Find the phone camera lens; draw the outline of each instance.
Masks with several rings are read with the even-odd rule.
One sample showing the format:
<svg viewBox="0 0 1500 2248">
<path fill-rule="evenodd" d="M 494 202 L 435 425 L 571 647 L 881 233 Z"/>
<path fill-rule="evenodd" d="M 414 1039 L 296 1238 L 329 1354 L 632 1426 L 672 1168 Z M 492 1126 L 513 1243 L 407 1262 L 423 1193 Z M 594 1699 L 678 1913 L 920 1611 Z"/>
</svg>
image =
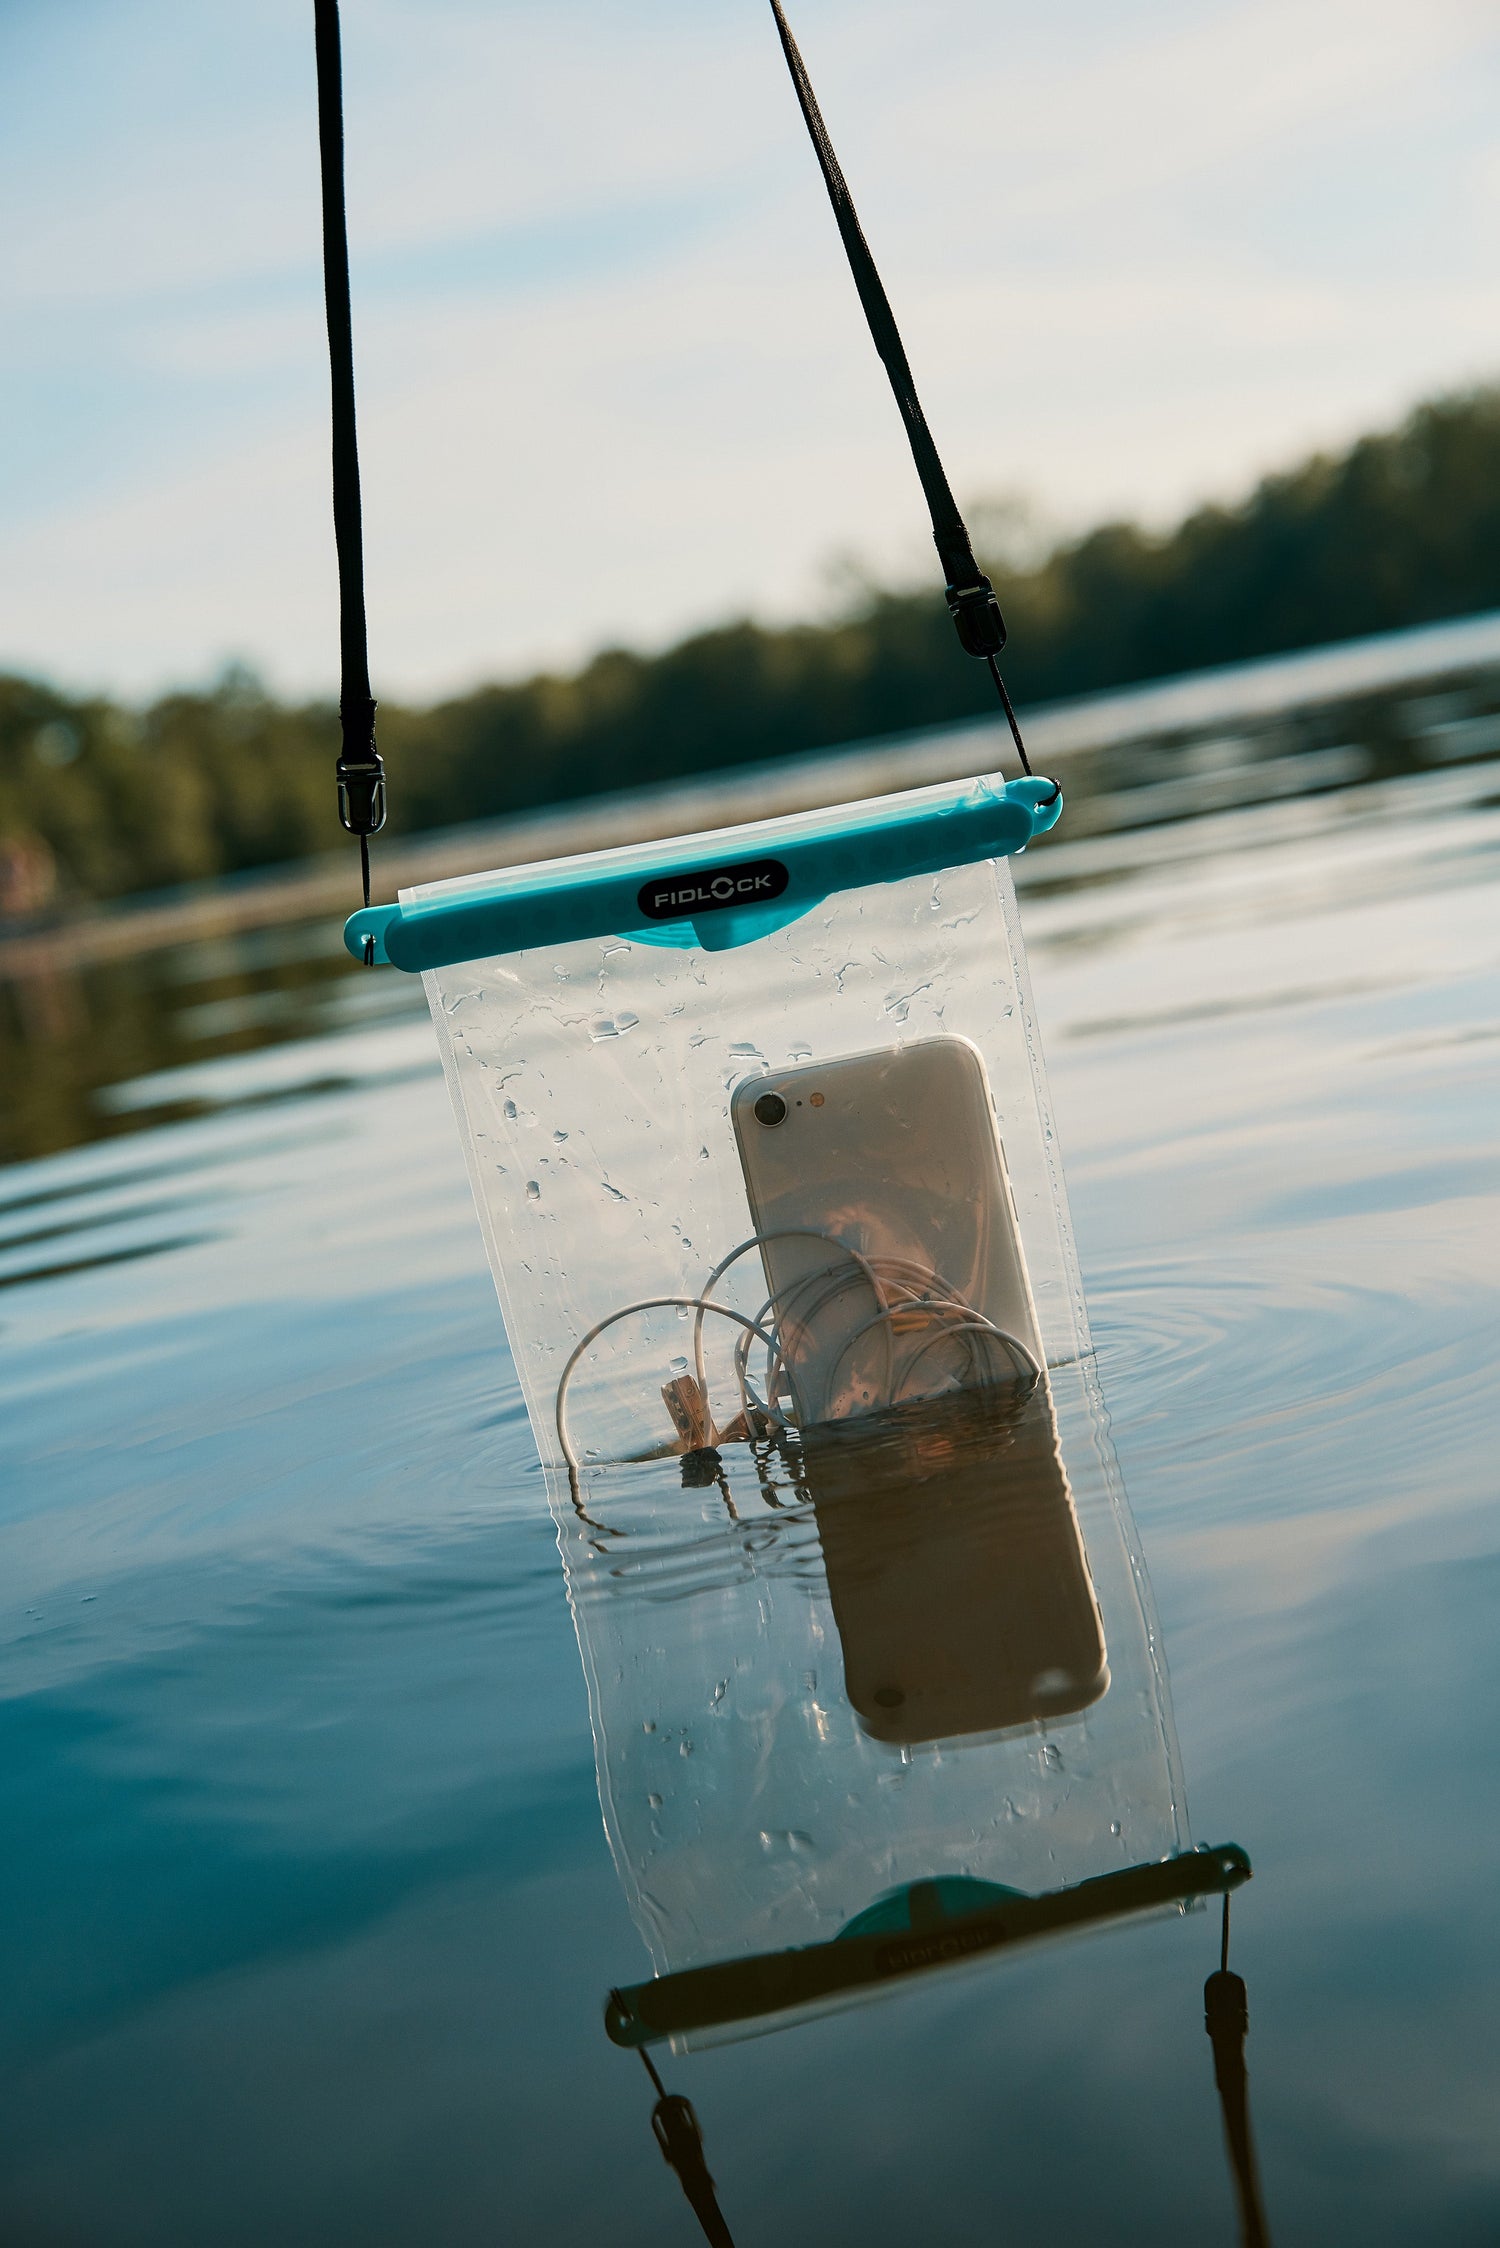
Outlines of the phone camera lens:
<svg viewBox="0 0 1500 2248">
<path fill-rule="evenodd" d="M 760 1096 L 753 1104 L 753 1113 L 759 1123 L 768 1128 L 779 1126 L 785 1121 L 788 1111 L 786 1101 L 777 1093 L 769 1092 Z"/>
</svg>

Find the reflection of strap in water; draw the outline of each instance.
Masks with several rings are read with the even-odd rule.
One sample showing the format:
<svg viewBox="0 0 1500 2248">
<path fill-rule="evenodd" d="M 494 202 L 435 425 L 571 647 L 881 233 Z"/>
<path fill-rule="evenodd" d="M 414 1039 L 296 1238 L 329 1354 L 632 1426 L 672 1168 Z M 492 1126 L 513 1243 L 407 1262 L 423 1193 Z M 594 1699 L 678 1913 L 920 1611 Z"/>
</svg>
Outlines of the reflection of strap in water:
<svg viewBox="0 0 1500 2248">
<path fill-rule="evenodd" d="M 711 2248 L 734 2248 L 732 2237 L 718 2205 L 713 2179 L 706 2166 L 701 2129 L 691 2103 L 684 2095 L 668 2094 L 649 2055 L 642 2049 L 641 2057 L 659 2097 L 652 2116 L 652 2128 L 666 2162 L 676 2173 Z"/>
<path fill-rule="evenodd" d="M 1033 1938 L 1234 1889 L 1250 1877 L 1249 1859 L 1237 1845 L 1230 1844 L 1116 1872 L 1039 1896 L 1009 1895 L 982 1909 L 944 1917 L 942 1926 L 899 1932 L 849 1932 L 831 1941 L 692 1968 L 610 1993 L 605 2016 L 607 2033 L 617 2045 L 638 2048 L 677 2035 L 793 2012 Z"/>
<path fill-rule="evenodd" d="M 1248 2076 L 1244 2050 L 1248 2029 L 1248 2001 L 1245 1981 L 1228 1969 L 1229 1894 L 1224 1895 L 1220 1969 L 1209 1976 L 1204 1987 L 1205 2027 L 1212 2043 L 1215 2077 L 1238 2202 L 1243 2248 L 1268 2248 L 1268 2238 L 1249 2119 Z"/>
<path fill-rule="evenodd" d="M 1163 1901 L 1167 1894 L 1159 1877 L 1167 1868 L 1215 1859 L 1223 1896 L 1221 1963 L 1204 1986 L 1205 2026 L 1212 2043 L 1216 2083 L 1239 2209 L 1242 2248 L 1270 2248 L 1250 2127 L 1244 2045 L 1249 2030 L 1246 1983 L 1228 1968 L 1230 1892 L 1250 1875 L 1248 1858 L 1232 1844 L 1213 1852 L 1198 1852 L 1159 1867 L 1142 1867 L 1045 1898 L 1010 1897 L 1007 1906 L 1045 1906 L 1085 1891 L 1113 1890 L 1116 1900 L 1128 1894 L 1133 1902 L 1113 1904 L 1113 1911 L 1140 1909 L 1142 1903 Z M 665 2160 L 677 2175 L 711 2248 L 734 2248 L 706 2162 L 701 2129 L 690 2100 L 667 2092 L 645 2044 L 671 2031 L 642 2023 L 640 2002 L 643 1993 L 694 1980 L 689 1976 L 663 1978 L 627 1992 L 612 1991 L 605 2016 L 610 2036 L 616 2043 L 635 2044 L 658 2096 L 651 2123 Z M 736 1964 L 753 1970 L 833 1948 L 815 1945 L 801 1955 L 791 1952 Z M 1073 1925 L 1110 1916 L 1105 1906 L 1049 1925 Z M 690 2025 L 680 2008 L 673 2028 L 703 2027 L 709 2017 L 700 2014 Z M 961 1916 L 969 1923 L 996 1920 L 996 1909 Z M 1193 1890 L 1179 1882 L 1174 1894 L 1179 1898 L 1206 1892 L 1206 1884 Z M 981 1948 L 1017 1939 L 1014 1934 L 995 1936 Z M 931 1917 L 931 1905 L 912 1922 Z M 721 1971 L 710 1969 L 695 1974 L 715 1976 Z M 1041 1933 L 1035 1923 L 1024 1932 Z M 1142 1885 L 1142 1875 L 1158 1877 Z"/>
</svg>

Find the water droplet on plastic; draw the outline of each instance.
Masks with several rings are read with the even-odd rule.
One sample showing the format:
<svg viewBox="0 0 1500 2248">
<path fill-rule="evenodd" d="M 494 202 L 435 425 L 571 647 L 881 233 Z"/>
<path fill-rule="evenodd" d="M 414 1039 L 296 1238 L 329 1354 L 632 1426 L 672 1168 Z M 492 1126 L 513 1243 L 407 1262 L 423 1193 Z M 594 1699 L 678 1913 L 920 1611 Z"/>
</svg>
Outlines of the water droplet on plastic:
<svg viewBox="0 0 1500 2248">
<path fill-rule="evenodd" d="M 647 1795 L 648 1806 L 654 1810 L 662 1809 L 664 1800 L 661 1794 L 653 1792 Z"/>
<path fill-rule="evenodd" d="M 643 1721 L 642 1731 L 647 1735 L 654 1734 L 657 1730 L 656 1722 L 650 1719 Z"/>
<path fill-rule="evenodd" d="M 728 1680 L 721 1680 L 717 1685 L 712 1696 L 712 1706 L 717 1707 L 723 1702 L 727 1691 Z"/>
<path fill-rule="evenodd" d="M 509 1120 L 515 1120 L 518 1116 L 518 1110 L 516 1102 L 512 1099 L 507 1099 L 503 1105 L 503 1114 Z"/>
<path fill-rule="evenodd" d="M 1053 1743 L 1045 1743 L 1041 1749 L 1040 1760 L 1044 1769 L 1055 1771 L 1062 1770 L 1063 1762 L 1061 1751 Z"/>
<path fill-rule="evenodd" d="M 531 1180 L 526 1183 L 525 1193 L 528 1200 L 534 1202 L 539 1202 L 541 1198 L 541 1191 L 539 1183 L 535 1180 Z"/>
<path fill-rule="evenodd" d="M 560 1130 L 554 1130 L 552 1136 L 555 1143 L 559 1145 L 565 1144 L 568 1140 L 569 1136 L 567 1132 Z"/>
<path fill-rule="evenodd" d="M 688 1362 L 686 1358 L 680 1355 L 671 1359 L 670 1366 L 673 1373 L 680 1376 L 686 1374 L 688 1370 Z"/>
<path fill-rule="evenodd" d="M 1118 1838 L 1122 1832 L 1121 1822 L 1117 1821 L 1110 1821 L 1109 1831 L 1112 1837 Z"/>
<path fill-rule="evenodd" d="M 685 1738 L 680 1742 L 679 1753 L 682 1758 L 690 1757 L 694 1752 L 694 1743 L 690 1738 Z"/>
</svg>

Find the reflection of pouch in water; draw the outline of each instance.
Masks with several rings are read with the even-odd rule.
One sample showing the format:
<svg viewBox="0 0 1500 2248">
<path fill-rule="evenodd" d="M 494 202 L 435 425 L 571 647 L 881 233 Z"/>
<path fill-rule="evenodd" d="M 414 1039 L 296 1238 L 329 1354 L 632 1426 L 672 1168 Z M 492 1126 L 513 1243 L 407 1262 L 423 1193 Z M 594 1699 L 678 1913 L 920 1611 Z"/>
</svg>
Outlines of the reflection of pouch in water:
<svg viewBox="0 0 1500 2248">
<path fill-rule="evenodd" d="M 605 1823 L 627 1896 L 658 1975 L 830 1942 L 849 1969 L 848 1930 L 894 1892 L 949 1899 L 967 1882 L 1037 1899 L 1176 1856 L 1187 1837 L 1165 1681 L 1090 1367 L 1056 1368 L 1025 1405 L 996 1391 L 955 1393 L 830 1428 L 752 1464 L 736 1446 L 723 1454 L 722 1484 L 684 1490 L 677 1459 L 614 1467 L 589 1479 L 585 1515 L 560 1477 L 551 1483 L 589 1689 Z M 1074 1678 L 1048 1712 L 1028 1698 L 1049 1669 Z M 892 1711 L 874 1697 L 893 1681 L 909 1699 Z M 1054 1416 L 1065 1478 L 1052 1454 Z"/>
<path fill-rule="evenodd" d="M 1081 1711 L 1100 1698 L 1110 1683 L 1102 1628 L 1044 1379 L 1028 1391 L 964 1391 L 805 1433 L 801 1477 L 813 1502 L 850 1702 L 866 1732 L 882 1742 L 912 1744 L 988 1733 Z"/>
</svg>

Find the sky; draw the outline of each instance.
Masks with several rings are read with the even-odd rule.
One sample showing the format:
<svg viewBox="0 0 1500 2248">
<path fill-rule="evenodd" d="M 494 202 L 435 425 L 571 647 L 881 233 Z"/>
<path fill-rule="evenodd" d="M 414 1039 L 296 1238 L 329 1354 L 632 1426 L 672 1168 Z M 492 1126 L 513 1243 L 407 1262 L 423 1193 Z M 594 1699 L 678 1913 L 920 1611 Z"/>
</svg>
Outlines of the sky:
<svg viewBox="0 0 1500 2248">
<path fill-rule="evenodd" d="M 829 613 L 853 567 L 910 580 L 936 568 L 909 453 L 856 299 L 763 0 L 343 0 L 350 221 L 373 674 L 377 695 L 425 699 L 623 643 L 650 648 L 735 614 L 781 620 Z M 1489 0 L 875 0 L 792 0 L 789 10 L 895 308 L 949 478 L 966 504 L 1025 503 L 1037 539 L 1126 513 L 1162 525 L 1199 500 L 1237 497 L 1263 472 L 1397 419 L 1418 398 L 1500 375 L 1500 14 Z M 138 697 L 247 661 L 283 693 L 330 691 L 337 673 L 310 0 L 0 0 L 0 667 Z"/>
</svg>

